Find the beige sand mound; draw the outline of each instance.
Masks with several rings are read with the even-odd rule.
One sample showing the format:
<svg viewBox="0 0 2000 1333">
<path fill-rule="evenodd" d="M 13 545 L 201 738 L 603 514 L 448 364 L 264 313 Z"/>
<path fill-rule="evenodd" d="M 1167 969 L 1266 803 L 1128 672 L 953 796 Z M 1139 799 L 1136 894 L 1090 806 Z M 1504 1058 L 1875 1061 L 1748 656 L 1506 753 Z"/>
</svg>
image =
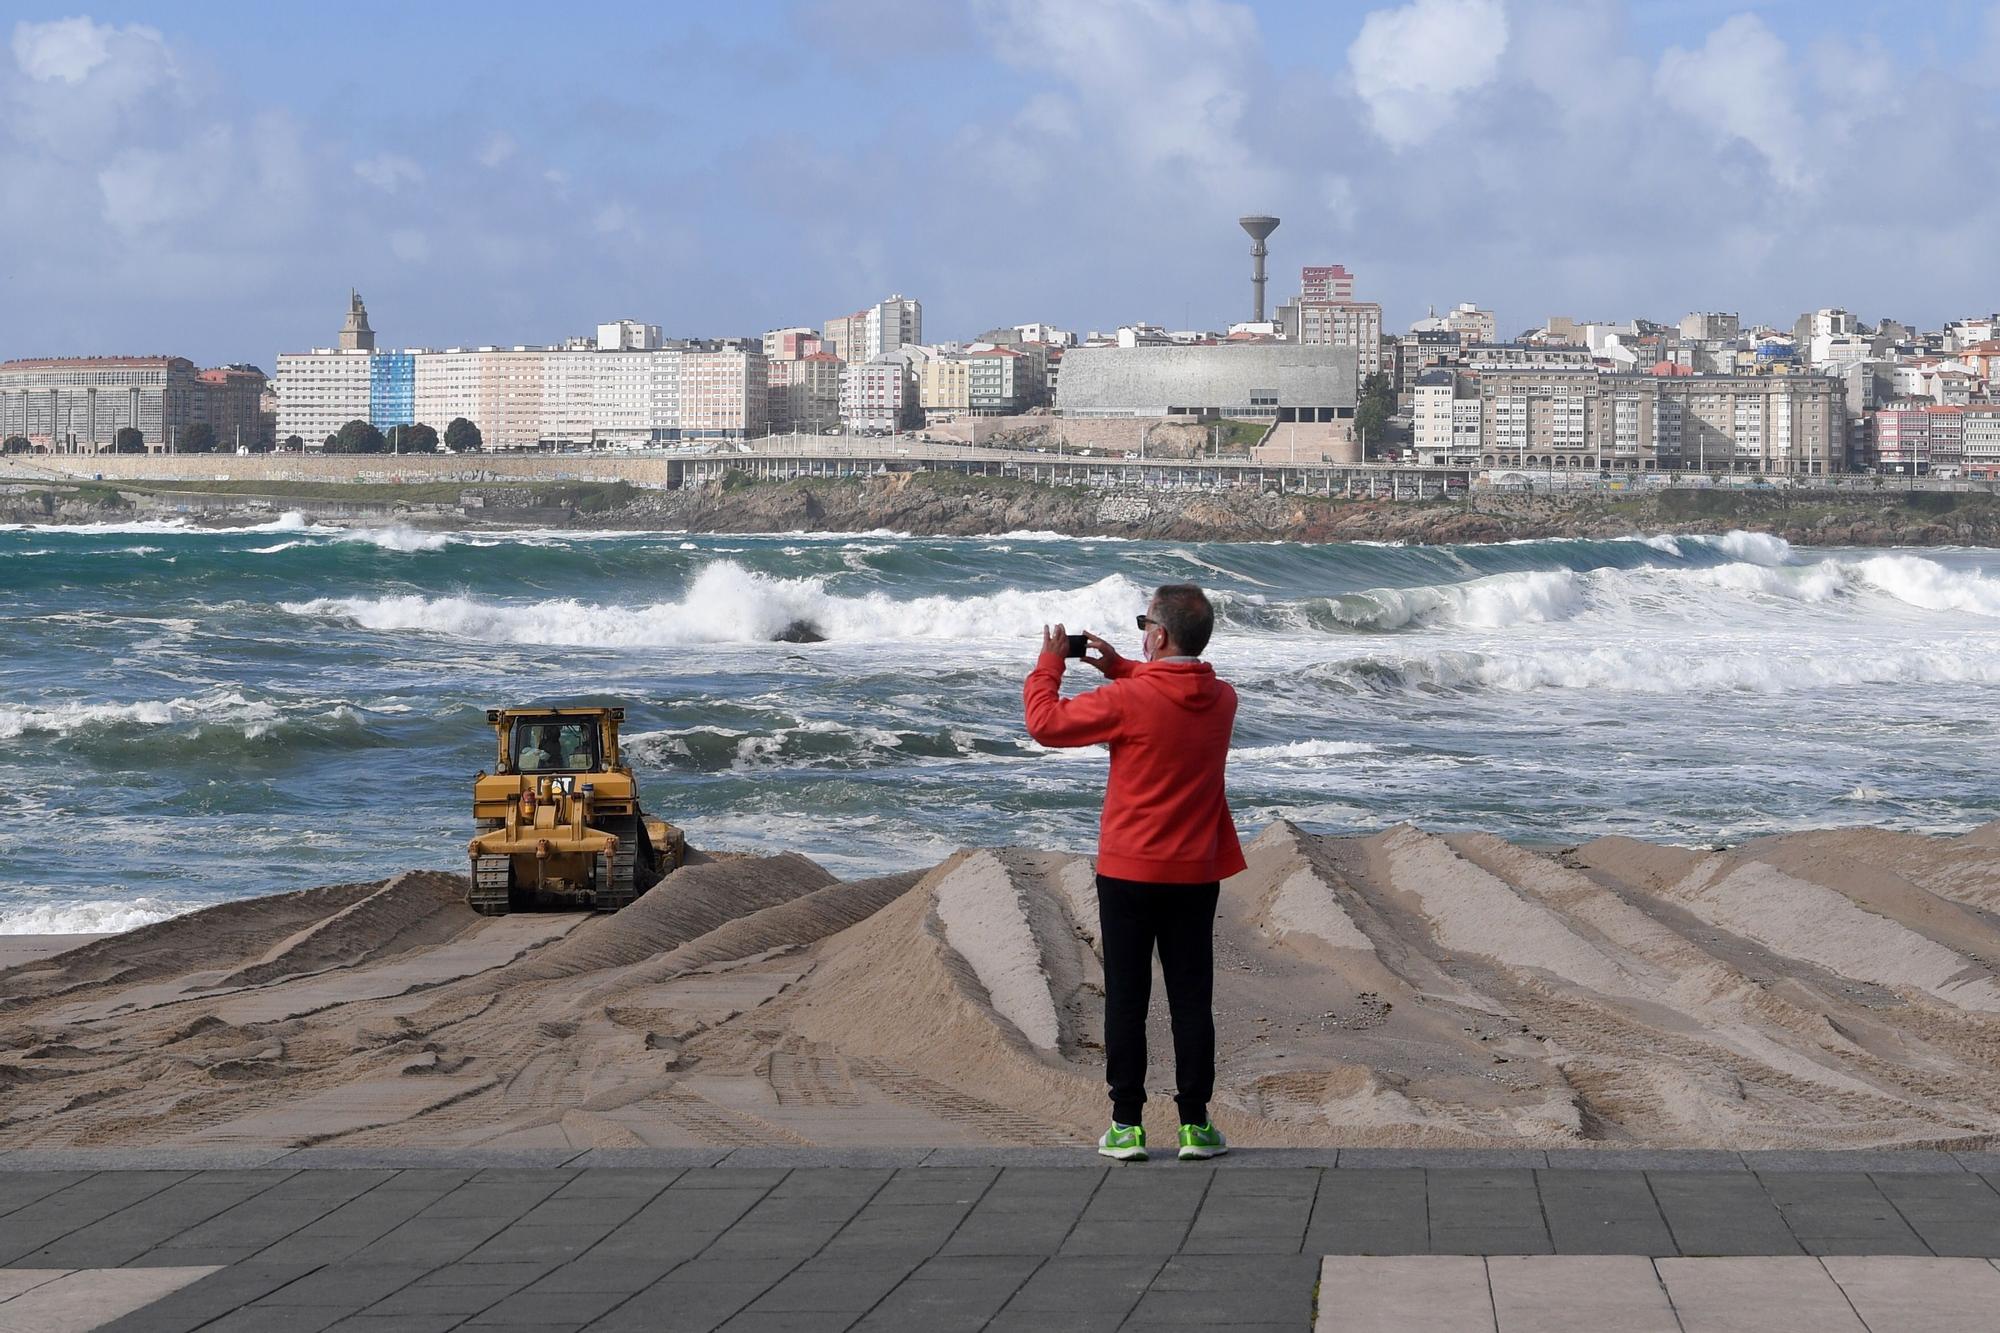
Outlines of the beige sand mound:
<svg viewBox="0 0 2000 1333">
<path fill-rule="evenodd" d="M 471 914 L 458 877 L 429 871 L 227 905 L 0 970 L 0 1147 L 180 1143 L 489 1144 L 524 1146 L 1039 1143 L 1090 1140 L 1102 1124 L 1102 973 L 1089 860 L 1022 849 L 977 849 L 918 873 L 842 883 L 802 856 L 702 860 L 615 916 Z M 1245 1144 L 1988 1145 L 2000 1131 L 2000 825 L 1954 839 L 1850 829 L 1791 834 L 1720 852 L 1607 838 L 1551 854 L 1485 836 L 1397 828 L 1363 839 L 1318 838 L 1281 822 L 1249 842 L 1247 871 L 1225 884 L 1216 919 L 1217 1122 Z M 1158 992 L 1151 1031 L 1155 1128 L 1171 1130 L 1171 1041 Z"/>
</svg>

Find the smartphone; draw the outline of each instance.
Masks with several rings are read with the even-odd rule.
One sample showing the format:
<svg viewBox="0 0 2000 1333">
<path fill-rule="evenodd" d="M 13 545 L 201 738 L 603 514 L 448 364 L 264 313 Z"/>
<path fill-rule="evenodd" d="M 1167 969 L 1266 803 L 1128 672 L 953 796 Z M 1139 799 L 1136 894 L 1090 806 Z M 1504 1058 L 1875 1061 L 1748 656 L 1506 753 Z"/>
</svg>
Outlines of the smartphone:
<svg viewBox="0 0 2000 1333">
<path fill-rule="evenodd" d="M 1086 635 L 1079 633 L 1067 634 L 1066 657 L 1079 659 L 1085 656 L 1087 645 Z"/>
</svg>

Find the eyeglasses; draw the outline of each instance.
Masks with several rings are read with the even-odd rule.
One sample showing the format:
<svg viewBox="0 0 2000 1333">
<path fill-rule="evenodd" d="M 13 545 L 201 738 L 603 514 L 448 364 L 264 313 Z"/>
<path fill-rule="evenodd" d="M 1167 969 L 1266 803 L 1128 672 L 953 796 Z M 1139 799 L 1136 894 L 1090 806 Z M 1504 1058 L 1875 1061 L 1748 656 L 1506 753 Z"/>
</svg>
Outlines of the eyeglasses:
<svg viewBox="0 0 2000 1333">
<path fill-rule="evenodd" d="M 1159 623 L 1153 620 L 1147 615 L 1141 614 L 1136 617 L 1137 627 L 1143 632 L 1150 627 Z"/>
</svg>

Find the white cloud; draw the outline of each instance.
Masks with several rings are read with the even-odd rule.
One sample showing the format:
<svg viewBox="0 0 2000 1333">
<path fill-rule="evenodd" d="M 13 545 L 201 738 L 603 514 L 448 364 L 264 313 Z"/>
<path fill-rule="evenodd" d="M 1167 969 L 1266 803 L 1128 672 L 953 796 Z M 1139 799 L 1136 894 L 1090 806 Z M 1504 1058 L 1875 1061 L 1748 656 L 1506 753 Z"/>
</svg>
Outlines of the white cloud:
<svg viewBox="0 0 2000 1333">
<path fill-rule="evenodd" d="M 1246 6 L 1211 0 L 1102 0 L 1081 6 L 1058 0 L 987 0 L 980 13 L 997 55 L 1013 67 L 1055 78 L 1069 87 L 1063 100 L 1030 102 L 1024 128 L 1046 133 L 1081 119 L 1121 163 L 1143 176 L 1180 179 L 1212 191 L 1251 196 L 1271 186 L 1269 176 L 1243 142 L 1247 90 L 1262 73 L 1262 42 L 1254 16 Z"/>
<path fill-rule="evenodd" d="M 1451 120 L 1461 96 L 1479 89 L 1493 80 L 1508 42 L 1508 18 L 1498 0 L 1415 0 L 1402 8 L 1369 13 L 1347 53 L 1355 90 L 1366 106 L 1373 129 L 1394 148 L 1402 149 L 1424 142 Z"/>
<path fill-rule="evenodd" d="M 353 168 L 355 175 L 368 184 L 385 192 L 393 193 L 405 185 L 421 185 L 426 178 L 423 168 L 411 159 L 397 154 L 385 152 L 355 163 Z"/>
<path fill-rule="evenodd" d="M 475 157 L 479 164 L 490 169 L 498 167 L 513 157 L 518 149 L 517 141 L 504 132 L 495 132 L 487 138 L 476 152 Z"/>
<path fill-rule="evenodd" d="M 39 82 L 59 81 L 73 85 L 80 83 L 93 71 L 111 59 L 112 38 L 116 30 L 108 26 L 100 26 L 85 16 L 37 24 L 23 22 L 16 24 L 11 45 L 19 68 L 29 79 Z M 149 28 L 134 28 L 127 31 L 159 41 L 159 33 Z"/>
<path fill-rule="evenodd" d="M 1737 14 L 1714 29 L 1698 51 L 1672 47 L 1661 56 L 1653 84 L 1661 99 L 1724 141 L 1740 141 L 1758 152 L 1779 184 L 1796 190 L 1810 184 L 1806 125 L 1798 106 L 1797 83 L 1784 42 L 1753 14 Z"/>
</svg>

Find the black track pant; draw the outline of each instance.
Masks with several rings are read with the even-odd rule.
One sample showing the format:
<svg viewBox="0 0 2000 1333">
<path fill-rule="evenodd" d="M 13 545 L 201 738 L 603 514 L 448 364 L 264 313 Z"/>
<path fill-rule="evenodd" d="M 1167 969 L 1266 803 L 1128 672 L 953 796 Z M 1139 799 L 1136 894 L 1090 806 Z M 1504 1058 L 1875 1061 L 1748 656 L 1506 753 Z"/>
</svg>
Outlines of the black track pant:
<svg viewBox="0 0 2000 1333">
<path fill-rule="evenodd" d="M 1176 1065 L 1176 1101 L 1182 1123 L 1206 1124 L 1214 1080 L 1213 971 L 1212 933 L 1220 883 L 1184 884 L 1145 883 L 1100 876 L 1096 879 L 1106 992 L 1104 1044 L 1113 1118 L 1120 1124 L 1141 1123 L 1148 1057 L 1146 1027 L 1154 951 L 1157 946 L 1169 1004 Z"/>
</svg>

